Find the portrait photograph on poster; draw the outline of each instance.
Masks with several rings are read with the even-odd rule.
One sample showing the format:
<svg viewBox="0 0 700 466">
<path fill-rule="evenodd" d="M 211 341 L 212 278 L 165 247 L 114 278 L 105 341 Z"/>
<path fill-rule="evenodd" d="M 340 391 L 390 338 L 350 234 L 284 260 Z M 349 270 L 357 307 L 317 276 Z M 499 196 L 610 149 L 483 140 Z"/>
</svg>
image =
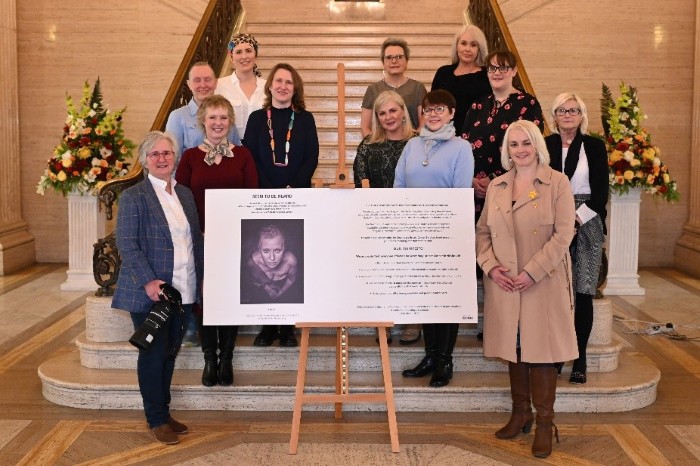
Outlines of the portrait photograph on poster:
<svg viewBox="0 0 700 466">
<path fill-rule="evenodd" d="M 303 219 L 241 219 L 240 304 L 285 303 L 304 303 L 304 276 L 303 272 L 304 260 Z"/>
</svg>

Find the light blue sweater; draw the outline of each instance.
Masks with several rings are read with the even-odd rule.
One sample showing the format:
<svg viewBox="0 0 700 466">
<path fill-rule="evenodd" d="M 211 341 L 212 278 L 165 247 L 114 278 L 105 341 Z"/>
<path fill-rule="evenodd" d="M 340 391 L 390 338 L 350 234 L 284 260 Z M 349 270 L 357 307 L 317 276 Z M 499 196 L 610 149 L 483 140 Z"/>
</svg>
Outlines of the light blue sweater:
<svg viewBox="0 0 700 466">
<path fill-rule="evenodd" d="M 418 136 L 411 139 L 406 145 L 399 159 L 395 172 L 394 188 L 471 188 L 472 184 L 474 168 L 474 159 L 470 143 L 462 138 L 456 137 L 440 143 L 427 154 L 425 150 L 425 141 L 422 137 Z M 429 154 L 428 165 L 423 165 Z"/>
</svg>

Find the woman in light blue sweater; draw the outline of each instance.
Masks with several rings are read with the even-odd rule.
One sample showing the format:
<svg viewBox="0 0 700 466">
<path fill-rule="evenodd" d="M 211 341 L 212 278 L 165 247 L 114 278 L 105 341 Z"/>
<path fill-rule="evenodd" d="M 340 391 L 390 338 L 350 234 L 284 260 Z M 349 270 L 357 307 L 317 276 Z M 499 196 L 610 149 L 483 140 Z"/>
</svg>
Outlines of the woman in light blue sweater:
<svg viewBox="0 0 700 466">
<path fill-rule="evenodd" d="M 452 121 L 454 117 L 456 103 L 454 97 L 446 90 L 436 90 L 428 93 L 422 101 L 423 124 L 418 137 L 413 138 L 407 143 L 397 164 L 394 184 L 394 188 L 472 188 L 474 161 L 471 146 L 466 140 L 456 137 Z M 447 385 L 452 377 L 453 371 L 452 353 L 456 342 L 459 324 L 423 324 L 426 357 L 414 368 L 403 371 L 403 377 L 423 377 L 431 373 L 430 386 L 439 387 Z"/>
</svg>

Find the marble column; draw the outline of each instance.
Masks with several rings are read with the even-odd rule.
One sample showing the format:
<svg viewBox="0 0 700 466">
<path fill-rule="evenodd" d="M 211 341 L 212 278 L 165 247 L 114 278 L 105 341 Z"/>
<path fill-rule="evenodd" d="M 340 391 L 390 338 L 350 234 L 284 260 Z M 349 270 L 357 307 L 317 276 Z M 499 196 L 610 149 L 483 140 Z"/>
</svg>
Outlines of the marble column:
<svg viewBox="0 0 700 466">
<path fill-rule="evenodd" d="M 640 287 L 638 282 L 639 220 L 641 197 L 642 189 L 630 189 L 628 194 L 620 196 L 615 193 L 611 193 L 610 204 L 610 226 L 608 232 L 608 270 L 606 286 L 603 291 L 603 295 L 645 295 L 645 290 Z"/>
<path fill-rule="evenodd" d="M 694 68 L 691 137 L 690 165 L 689 169 L 690 181 L 687 190 L 687 195 L 689 207 L 689 214 L 687 223 L 683 227 L 682 235 L 676 243 L 674 254 L 674 267 L 700 278 L 700 8 L 696 7 L 694 53 Z"/>
<path fill-rule="evenodd" d="M 0 5 L 0 76 L 0 127 L 0 199 L 0 275 L 5 275 L 35 262 L 35 249 L 33 236 L 29 233 L 27 223 L 22 219 L 20 197 L 20 165 L 19 128 L 17 39 L 16 0 L 1 0 Z"/>
</svg>

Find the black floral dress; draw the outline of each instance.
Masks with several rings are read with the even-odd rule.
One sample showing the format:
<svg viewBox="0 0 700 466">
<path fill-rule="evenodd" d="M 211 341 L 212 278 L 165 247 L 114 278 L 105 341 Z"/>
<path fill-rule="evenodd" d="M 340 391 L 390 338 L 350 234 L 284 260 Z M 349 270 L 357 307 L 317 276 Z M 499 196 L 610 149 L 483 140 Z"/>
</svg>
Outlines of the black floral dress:
<svg viewBox="0 0 700 466">
<path fill-rule="evenodd" d="M 356 156 L 353 165 L 354 182 L 356 187 L 361 187 L 361 182 L 365 177 L 369 180 L 371 188 L 392 188 L 394 183 L 396 165 L 408 140 L 402 140 L 394 141 L 390 140 L 369 144 L 369 135 L 358 145 Z"/>
<path fill-rule="evenodd" d="M 502 104 L 498 105 L 493 94 L 475 101 L 466 115 L 462 131 L 462 138 L 468 140 L 471 144 L 475 161 L 474 170 L 474 177 L 478 179 L 487 177 L 492 179 L 506 172 L 500 163 L 500 150 L 505 132 L 509 125 L 516 120 L 528 120 L 534 122 L 543 132 L 544 123 L 540 104 L 534 96 L 521 91 L 515 91 Z M 475 215 L 477 221 L 480 216 L 485 200 L 475 197 Z"/>
</svg>

